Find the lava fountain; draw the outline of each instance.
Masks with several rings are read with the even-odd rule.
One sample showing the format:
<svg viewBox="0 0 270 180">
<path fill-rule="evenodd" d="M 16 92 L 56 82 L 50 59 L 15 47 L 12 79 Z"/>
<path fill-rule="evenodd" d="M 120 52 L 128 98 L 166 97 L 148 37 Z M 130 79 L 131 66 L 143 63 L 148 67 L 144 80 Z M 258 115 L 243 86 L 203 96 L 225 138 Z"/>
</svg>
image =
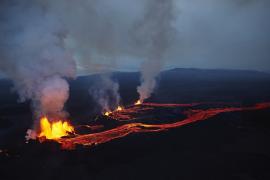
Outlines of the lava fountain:
<svg viewBox="0 0 270 180">
<path fill-rule="evenodd" d="M 69 135 L 70 133 L 74 133 L 74 127 L 72 126 L 66 121 L 59 120 L 51 123 L 48 119 L 47 117 L 42 117 L 40 120 L 40 132 L 38 136 L 39 138 L 44 137 L 47 139 L 58 139 L 65 136 Z"/>
</svg>

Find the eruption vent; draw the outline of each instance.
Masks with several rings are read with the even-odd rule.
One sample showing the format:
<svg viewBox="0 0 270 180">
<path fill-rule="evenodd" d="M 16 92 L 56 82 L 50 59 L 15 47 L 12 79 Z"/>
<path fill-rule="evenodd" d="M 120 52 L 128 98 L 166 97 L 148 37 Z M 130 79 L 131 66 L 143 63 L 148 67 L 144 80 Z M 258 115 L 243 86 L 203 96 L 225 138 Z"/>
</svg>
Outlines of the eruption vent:
<svg viewBox="0 0 270 180">
<path fill-rule="evenodd" d="M 123 109 L 123 107 L 119 106 L 118 106 L 116 110 L 117 111 L 122 111 Z"/>
<path fill-rule="evenodd" d="M 120 106 L 119 106 L 113 111 L 107 111 L 103 114 L 106 116 L 109 116 L 115 112 L 119 112 L 124 110 L 124 108 Z"/>
<path fill-rule="evenodd" d="M 139 100 L 135 102 L 134 105 L 139 105 L 143 103 L 141 102 L 143 101 Z"/>
<path fill-rule="evenodd" d="M 74 129 L 68 122 L 60 120 L 55 122 L 50 123 L 47 117 L 42 117 L 40 121 L 40 127 L 41 131 L 38 137 L 44 137 L 47 139 L 58 139 L 64 136 L 66 136 L 70 133 L 73 133 L 74 131 Z"/>
<path fill-rule="evenodd" d="M 0 49 L 1 55 L 0 70 L 8 77 L 13 80 L 14 88 L 18 93 L 21 101 L 30 100 L 35 116 L 35 120 L 45 115 L 49 118 L 61 118 L 66 116 L 64 109 L 64 105 L 69 96 L 69 86 L 66 78 L 75 78 L 76 70 L 76 64 L 71 52 L 65 47 L 64 39 L 66 30 L 60 20 L 50 13 L 37 0 L 31 3 L 27 3 L 20 1 L 6 1 L 4 8 L 0 10 L 1 17 L 4 17 L 1 23 L 0 33 L 5 35 L 0 37 Z M 33 129 L 28 131 L 32 136 L 37 129 L 39 122 L 35 122 Z"/>
</svg>

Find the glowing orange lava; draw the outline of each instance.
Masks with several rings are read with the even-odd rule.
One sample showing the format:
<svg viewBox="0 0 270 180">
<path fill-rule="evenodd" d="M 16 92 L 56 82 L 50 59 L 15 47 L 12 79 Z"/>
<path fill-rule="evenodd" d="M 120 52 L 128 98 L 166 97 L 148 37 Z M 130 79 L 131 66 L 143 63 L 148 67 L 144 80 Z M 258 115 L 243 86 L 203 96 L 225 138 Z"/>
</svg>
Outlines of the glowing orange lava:
<svg viewBox="0 0 270 180">
<path fill-rule="evenodd" d="M 141 100 L 137 100 L 139 101 L 136 101 L 134 105 L 141 105 L 142 104 Z"/>
<path fill-rule="evenodd" d="M 122 111 L 124 109 L 120 106 L 118 106 L 116 110 L 117 111 Z"/>
<path fill-rule="evenodd" d="M 119 106 L 113 111 L 108 111 L 104 113 L 105 116 L 109 116 L 115 112 L 123 111 L 125 109 L 123 107 Z"/>
<path fill-rule="evenodd" d="M 106 116 L 108 116 L 113 113 L 110 111 L 108 111 L 103 114 Z"/>
<path fill-rule="evenodd" d="M 186 117 L 184 119 L 180 119 L 172 123 L 156 124 L 150 124 L 138 122 L 128 122 L 125 124 L 119 124 L 119 126 L 106 130 L 98 132 L 81 135 L 77 135 L 74 137 L 56 140 L 61 144 L 62 144 L 62 148 L 67 149 L 74 149 L 76 145 L 81 144 L 79 145 L 89 146 L 101 144 L 116 139 L 121 138 L 133 133 L 137 133 L 156 132 L 165 131 L 172 128 L 175 128 L 200 121 L 206 120 L 212 117 L 222 113 L 257 110 L 266 109 L 270 108 L 270 103 L 260 103 L 253 106 L 247 107 L 226 107 L 220 108 L 198 109 L 191 109 L 185 112 Z M 195 104 L 158 104 L 154 103 L 148 105 L 152 106 L 151 105 L 160 107 L 164 105 L 166 107 L 171 106 L 188 107 L 192 107 L 197 105 Z M 126 109 L 120 112 L 128 111 Z M 133 108 L 135 107 L 130 107 Z"/>
<path fill-rule="evenodd" d="M 74 132 L 74 128 L 68 122 L 59 120 L 60 121 L 50 123 L 47 117 L 42 117 L 40 121 L 40 128 L 41 132 L 39 133 L 38 137 L 44 137 L 47 139 L 58 139 L 64 136 L 66 136 L 70 133 L 72 133 Z"/>
<path fill-rule="evenodd" d="M 70 136 L 65 138 L 60 137 L 66 136 L 70 133 L 74 133 L 74 128 L 66 122 L 60 121 L 52 123 L 45 117 L 42 118 L 40 123 L 41 125 L 41 132 L 38 137 L 46 136 L 46 139 L 52 139 L 56 141 L 61 144 L 63 149 L 74 149 L 78 145 L 88 146 L 92 146 L 100 144 L 105 143 L 112 140 L 124 137 L 130 134 L 137 133 L 157 132 L 164 131 L 200 121 L 206 120 L 217 115 L 224 113 L 246 111 L 260 110 L 265 109 L 270 109 L 270 105 L 269 101 L 264 103 L 259 103 L 252 106 L 242 107 L 238 105 L 234 104 L 233 106 L 224 104 L 220 107 L 220 103 L 215 104 L 211 103 L 214 107 L 210 108 L 201 108 L 200 106 L 207 103 L 176 104 L 147 103 L 144 103 L 139 106 L 131 106 L 117 110 L 118 108 L 114 111 L 108 112 L 108 116 L 116 122 L 119 123 L 115 126 L 107 129 L 103 129 L 103 126 L 97 126 L 96 132 L 91 132 L 87 134 L 74 134 L 74 136 Z M 142 121 L 142 119 L 136 119 L 145 113 L 147 114 L 156 109 L 154 108 L 178 108 L 183 109 L 182 114 L 184 117 L 175 119 L 173 122 L 167 122 L 166 120 L 160 121 L 162 123 L 156 123 L 152 121 L 156 119 L 148 119 L 148 123 Z M 90 128 L 95 127 L 91 125 Z"/>
</svg>

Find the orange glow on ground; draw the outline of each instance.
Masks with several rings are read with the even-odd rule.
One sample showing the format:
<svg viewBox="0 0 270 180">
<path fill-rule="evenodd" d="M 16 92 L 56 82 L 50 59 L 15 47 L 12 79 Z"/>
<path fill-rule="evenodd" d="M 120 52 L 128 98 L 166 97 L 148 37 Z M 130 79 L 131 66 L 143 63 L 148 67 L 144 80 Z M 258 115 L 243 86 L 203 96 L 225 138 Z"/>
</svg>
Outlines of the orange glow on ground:
<svg viewBox="0 0 270 180">
<path fill-rule="evenodd" d="M 197 104 L 165 104 L 149 103 L 148 106 L 157 107 L 190 107 L 192 108 L 184 112 L 186 117 L 175 121 L 176 122 L 168 123 L 164 120 L 165 123 L 159 124 L 146 123 L 130 121 L 123 121 L 117 126 L 110 129 L 103 130 L 98 132 L 80 135 L 77 135 L 74 137 L 58 139 L 57 142 L 62 143 L 62 148 L 67 149 L 74 149 L 77 145 L 92 146 L 100 144 L 105 143 L 112 140 L 124 137 L 130 134 L 137 133 L 157 132 L 164 131 L 174 128 L 180 127 L 182 126 L 200 121 L 206 120 L 222 113 L 234 112 L 247 111 L 266 109 L 270 108 L 270 103 L 260 103 L 253 106 L 247 107 L 228 107 L 218 108 L 200 109 L 194 108 Z M 145 110 L 143 106 L 131 106 L 133 107 L 126 108 L 118 114 L 127 113 L 128 115 L 130 112 L 132 117 L 133 112 L 139 112 L 137 111 Z M 119 115 L 115 116 L 118 117 Z"/>
<path fill-rule="evenodd" d="M 105 143 L 112 140 L 124 137 L 130 134 L 138 133 L 157 132 L 165 131 L 174 128 L 180 127 L 185 125 L 194 123 L 200 121 L 206 120 L 217 115 L 224 113 L 246 111 L 250 111 L 266 109 L 270 109 L 270 102 L 263 103 L 259 103 L 252 106 L 243 107 L 236 105 L 231 106 L 227 105 L 224 107 L 215 107 L 220 105 L 220 103 L 215 104 L 211 103 L 214 107 L 210 108 L 202 109 L 198 106 L 205 103 L 179 104 L 144 103 L 139 106 L 130 106 L 120 111 L 115 110 L 107 113 L 110 115 L 110 119 L 112 119 L 119 124 L 114 127 L 106 129 L 103 129 L 103 126 L 98 126 L 97 131 L 86 134 L 76 134 L 74 133 L 74 128 L 65 121 L 59 121 L 50 123 L 46 117 L 41 118 L 40 125 L 41 132 L 37 137 L 44 137 L 47 139 L 52 139 L 56 141 L 61 144 L 63 149 L 74 149 L 77 145 L 90 146 L 94 146 L 100 144 Z M 153 119 L 148 119 L 149 123 L 143 122 L 139 119 L 138 123 L 135 119 L 146 112 L 150 112 L 156 108 L 175 108 L 173 107 L 187 108 L 182 112 L 183 118 L 176 119 L 172 122 L 166 122 L 166 119 L 161 122 L 163 123 L 153 123 Z M 65 138 L 60 138 L 68 135 L 73 132 L 74 136 L 70 136 Z M 88 126 L 91 128 L 97 126 Z"/>
<path fill-rule="evenodd" d="M 124 109 L 120 106 L 118 106 L 116 110 L 117 111 L 122 111 Z"/>
<path fill-rule="evenodd" d="M 139 101 L 136 101 L 134 105 L 141 105 L 142 104 L 141 100 L 137 100 Z"/>
<path fill-rule="evenodd" d="M 106 116 L 108 116 L 113 113 L 110 111 L 108 111 L 103 114 Z"/>
<path fill-rule="evenodd" d="M 105 116 L 109 116 L 113 114 L 115 112 L 123 111 L 125 109 L 123 107 L 119 106 L 113 111 L 108 111 L 104 113 Z"/>
</svg>

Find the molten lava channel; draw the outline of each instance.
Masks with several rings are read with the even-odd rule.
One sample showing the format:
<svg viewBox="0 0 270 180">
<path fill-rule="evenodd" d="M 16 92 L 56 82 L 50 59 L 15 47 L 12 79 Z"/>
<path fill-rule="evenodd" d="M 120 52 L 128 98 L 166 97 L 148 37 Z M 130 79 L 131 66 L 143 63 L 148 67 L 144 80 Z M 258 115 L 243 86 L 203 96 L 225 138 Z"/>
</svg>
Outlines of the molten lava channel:
<svg viewBox="0 0 270 180">
<path fill-rule="evenodd" d="M 183 104 L 170 104 L 148 103 L 142 103 L 141 106 L 136 106 L 136 105 L 121 109 L 120 111 L 115 110 L 109 114 L 109 118 L 110 117 L 118 118 L 128 116 L 129 113 L 132 118 L 132 113 L 140 111 L 147 111 L 147 110 L 159 107 L 173 108 L 178 107 L 184 107 L 189 109 L 184 112 L 185 118 L 179 119 L 172 123 L 166 123 L 166 121 L 162 121 L 165 123 L 159 124 L 149 124 L 140 122 L 128 121 L 115 121 L 119 123 L 119 125 L 115 127 L 106 130 L 102 130 L 98 132 L 81 135 L 77 135 L 70 137 L 61 138 L 71 132 L 74 132 L 74 128 L 67 123 L 62 121 L 50 124 L 47 118 L 43 118 L 41 121 L 41 127 L 42 131 L 39 136 L 44 136 L 48 139 L 53 139 L 62 145 L 63 149 L 73 149 L 78 145 L 91 146 L 100 144 L 105 143 L 114 139 L 124 137 L 132 133 L 159 132 L 189 124 L 208 119 L 219 114 L 223 113 L 245 111 L 249 111 L 270 108 L 270 103 L 260 103 L 253 106 L 247 107 L 226 107 L 218 108 L 200 109 L 195 107 L 203 103 Z"/>
</svg>

